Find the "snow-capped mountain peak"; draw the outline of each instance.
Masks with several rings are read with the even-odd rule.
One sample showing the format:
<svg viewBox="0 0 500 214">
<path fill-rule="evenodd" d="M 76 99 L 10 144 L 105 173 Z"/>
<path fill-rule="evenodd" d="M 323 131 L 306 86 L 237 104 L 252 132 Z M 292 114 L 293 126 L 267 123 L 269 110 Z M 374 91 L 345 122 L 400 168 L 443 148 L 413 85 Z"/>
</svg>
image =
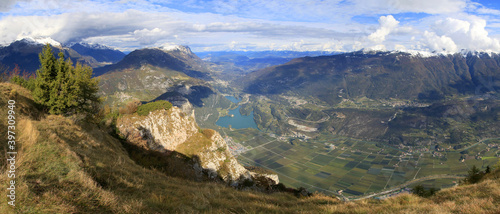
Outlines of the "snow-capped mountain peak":
<svg viewBox="0 0 500 214">
<path fill-rule="evenodd" d="M 55 40 L 49 37 L 24 37 L 17 40 L 15 41 L 22 41 L 24 40 L 26 42 L 36 44 L 40 44 L 44 45 L 48 43 L 49 44 L 56 47 L 60 47 L 62 46 L 60 42 L 58 42 Z"/>
<path fill-rule="evenodd" d="M 192 52 L 189 47 L 181 45 L 167 43 L 162 45 L 158 48 L 166 52 L 174 51 L 178 51 L 186 53 L 192 53 Z"/>
<path fill-rule="evenodd" d="M 84 47 L 92 49 L 107 50 L 114 50 L 114 49 L 105 45 L 103 45 L 95 43 L 96 44 L 92 43 L 80 42 L 78 43 L 71 43 L 66 45 L 69 47 L 71 47 L 77 44 L 78 44 Z"/>
</svg>

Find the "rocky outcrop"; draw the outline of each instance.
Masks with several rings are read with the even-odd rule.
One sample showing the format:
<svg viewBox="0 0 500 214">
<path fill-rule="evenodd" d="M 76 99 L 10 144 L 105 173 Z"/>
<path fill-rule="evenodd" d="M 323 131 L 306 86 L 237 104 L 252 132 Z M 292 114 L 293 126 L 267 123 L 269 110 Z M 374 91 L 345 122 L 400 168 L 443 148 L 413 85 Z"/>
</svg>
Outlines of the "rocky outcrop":
<svg viewBox="0 0 500 214">
<path fill-rule="evenodd" d="M 251 178 L 251 173 L 238 163 L 238 162 L 230 152 L 228 147 L 226 143 L 219 133 L 215 131 L 211 130 L 205 130 L 204 132 L 205 136 L 209 137 L 211 143 L 201 150 L 197 155 L 200 160 L 201 168 L 208 171 L 213 179 L 217 176 L 220 176 L 224 181 L 233 183 L 242 179 L 247 179 Z"/>
<path fill-rule="evenodd" d="M 250 172 L 250 174 L 257 186 L 264 187 L 268 188 L 279 183 L 279 178 L 277 174 L 264 174 L 260 173 Z"/>
<path fill-rule="evenodd" d="M 176 150 L 177 146 L 183 143 L 194 134 L 198 132 L 198 128 L 193 117 L 187 116 L 178 108 L 174 107 L 169 110 L 158 110 L 150 113 L 146 116 L 128 115 L 118 119 L 117 124 L 119 131 L 127 138 L 132 137 L 137 138 L 137 134 L 147 141 L 147 145 L 152 149 L 162 151 L 168 150 L 172 151 Z"/>
<path fill-rule="evenodd" d="M 175 151 L 192 158 L 196 162 L 192 166 L 199 176 L 206 175 L 211 179 L 215 179 L 219 178 L 233 186 L 237 186 L 244 181 L 251 180 L 257 185 L 268 187 L 280 183 L 276 175 L 264 175 L 251 172 L 243 167 L 230 152 L 226 142 L 218 132 L 208 129 L 202 130 L 198 128 L 194 118 L 194 114 L 187 114 L 175 106 L 168 110 L 158 110 L 151 112 L 146 116 L 130 115 L 126 115 L 118 119 L 117 123 L 117 127 L 121 134 L 129 142 L 145 149 L 163 152 Z"/>
</svg>

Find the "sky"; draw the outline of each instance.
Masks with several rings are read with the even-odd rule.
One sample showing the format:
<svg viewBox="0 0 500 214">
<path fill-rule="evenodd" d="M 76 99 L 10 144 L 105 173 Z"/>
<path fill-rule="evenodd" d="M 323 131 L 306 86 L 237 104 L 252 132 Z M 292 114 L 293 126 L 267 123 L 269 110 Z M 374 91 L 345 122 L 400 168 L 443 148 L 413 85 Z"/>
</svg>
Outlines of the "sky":
<svg viewBox="0 0 500 214">
<path fill-rule="evenodd" d="M 494 52 L 500 52 L 500 2 L 493 0 L 313 0 L 186 0 L 182 1 L 170 0 L 117 0 L 113 1 L 95 0 L 2 0 L 0 4 L 0 44 L 6 45 L 26 37 L 49 37 L 64 44 L 76 42 L 98 43 L 126 51 L 142 48 L 176 45 L 188 45 L 194 52 L 239 50 L 248 51 L 277 50 L 312 51 L 327 51 L 388 50 L 440 52 L 451 53 L 467 50 Z"/>
</svg>

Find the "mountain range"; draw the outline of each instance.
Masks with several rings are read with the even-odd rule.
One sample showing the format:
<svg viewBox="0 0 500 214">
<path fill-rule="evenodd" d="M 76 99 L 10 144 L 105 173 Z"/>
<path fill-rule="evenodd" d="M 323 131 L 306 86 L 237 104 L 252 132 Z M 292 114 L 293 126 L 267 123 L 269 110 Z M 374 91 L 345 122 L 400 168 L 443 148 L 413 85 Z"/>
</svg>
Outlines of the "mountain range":
<svg viewBox="0 0 500 214">
<path fill-rule="evenodd" d="M 116 63 L 121 60 L 125 57 L 125 54 L 119 50 L 113 49 L 109 47 L 98 44 L 79 43 L 75 43 L 68 47 L 74 50 L 80 54 L 86 56 L 90 56 L 92 57 L 99 62 L 103 63 L 107 63 L 111 64 Z"/>
<path fill-rule="evenodd" d="M 33 74 L 39 67 L 39 59 L 38 55 L 42 50 L 43 46 L 46 44 L 50 44 L 55 51 L 56 54 L 60 52 L 64 53 L 65 57 L 71 59 L 73 63 L 79 63 L 90 66 L 94 68 L 106 65 L 107 64 L 115 62 L 123 58 L 124 54 L 117 50 L 100 45 L 91 45 L 83 43 L 77 43 L 73 44 L 69 47 L 49 38 L 25 38 L 20 40 L 15 41 L 7 46 L 0 47 L 0 63 L 12 69 L 17 65 L 22 73 Z"/>
<path fill-rule="evenodd" d="M 23 142 L 20 172 L 21 191 L 27 194 L 22 211 L 41 212 L 63 206 L 58 212 L 120 213 L 135 212 L 155 213 L 164 212 L 309 212 L 350 212 L 353 205 L 361 212 L 427 212 L 430 208 L 446 212 L 464 211 L 472 201 L 456 199 L 458 194 L 482 201 L 481 211 L 496 212 L 498 199 L 498 171 L 486 176 L 481 184 L 455 187 L 441 191 L 429 199 L 403 194 L 387 201 L 363 200 L 345 205 L 339 200 L 392 192 L 418 181 L 437 180 L 451 186 L 450 172 L 455 180 L 464 178 L 469 165 L 482 163 L 481 170 L 496 160 L 500 120 L 500 103 L 498 98 L 500 71 L 500 55 L 491 53 L 464 52 L 445 55 L 436 54 L 431 56 L 404 52 L 360 52 L 342 53 L 269 51 L 265 52 L 217 52 L 194 54 L 188 46 L 173 46 L 138 49 L 127 54 L 98 45 L 74 44 L 63 46 L 53 40 L 34 40 L 24 39 L 0 48 L 1 62 L 9 67 L 18 63 L 22 70 L 33 73 L 38 67 L 38 53 L 43 47 L 40 41 L 47 42 L 73 60 L 94 67 L 94 75 L 100 78 L 100 93 L 104 103 L 101 120 L 95 123 L 59 115 L 47 115 L 34 102 L 30 91 L 10 83 L 0 83 L 0 103 L 7 105 L 9 99 L 16 99 L 20 108 L 20 138 Z M 236 108 L 244 115 L 252 115 L 258 128 L 237 129 L 215 125 L 216 121 Z M 226 95 L 242 99 L 236 103 L 228 100 Z M 170 107 L 152 108 L 159 103 L 167 103 Z M 323 193 L 312 195 L 304 186 Z M 7 108 L 1 114 L 6 125 Z M 139 109 L 149 109 L 144 116 Z M 446 180 L 440 180 L 445 172 Z"/>
<path fill-rule="evenodd" d="M 500 56 L 496 54 L 485 54 L 469 52 L 466 54 L 440 55 L 428 57 L 401 52 L 354 52 L 329 56 L 307 57 L 295 59 L 285 64 L 267 68 L 253 72 L 239 80 L 244 84 L 238 84 L 245 92 L 253 94 L 279 94 L 292 92 L 301 95 L 308 96 L 312 95 L 329 104 L 338 104 L 344 99 L 348 99 L 364 97 L 375 99 L 440 100 L 446 96 L 481 93 L 498 91 L 500 87 Z"/>
</svg>

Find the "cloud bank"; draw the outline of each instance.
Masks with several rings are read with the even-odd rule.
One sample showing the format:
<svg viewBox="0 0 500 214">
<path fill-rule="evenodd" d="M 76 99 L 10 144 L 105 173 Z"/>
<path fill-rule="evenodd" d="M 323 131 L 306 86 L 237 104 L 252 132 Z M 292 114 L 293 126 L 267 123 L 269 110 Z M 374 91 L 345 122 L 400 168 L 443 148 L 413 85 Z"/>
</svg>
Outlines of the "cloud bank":
<svg viewBox="0 0 500 214">
<path fill-rule="evenodd" d="M 267 1 L 261 0 L 242 0 L 238 1 L 226 0 L 201 1 L 196 0 L 176 2 L 152 1 L 141 0 L 125 1 L 84 0 L 68 2 L 60 0 L 10 0 L 0 3 L 0 43 L 6 44 L 24 37 L 50 37 L 63 43 L 80 42 L 100 43 L 128 51 L 138 48 L 156 46 L 167 43 L 183 44 L 191 46 L 194 51 L 221 50 L 309 50 L 354 51 L 364 48 L 388 50 L 399 50 L 412 49 L 443 52 L 455 52 L 463 49 L 500 52 L 499 34 L 496 26 L 500 27 L 500 10 L 496 8 L 488 8 L 476 2 L 465 0 L 445 0 L 441 1 L 429 0 L 414 1 L 406 0 L 375 0 L 371 1 L 351 0 L 346 1 L 290 0 Z"/>
</svg>

